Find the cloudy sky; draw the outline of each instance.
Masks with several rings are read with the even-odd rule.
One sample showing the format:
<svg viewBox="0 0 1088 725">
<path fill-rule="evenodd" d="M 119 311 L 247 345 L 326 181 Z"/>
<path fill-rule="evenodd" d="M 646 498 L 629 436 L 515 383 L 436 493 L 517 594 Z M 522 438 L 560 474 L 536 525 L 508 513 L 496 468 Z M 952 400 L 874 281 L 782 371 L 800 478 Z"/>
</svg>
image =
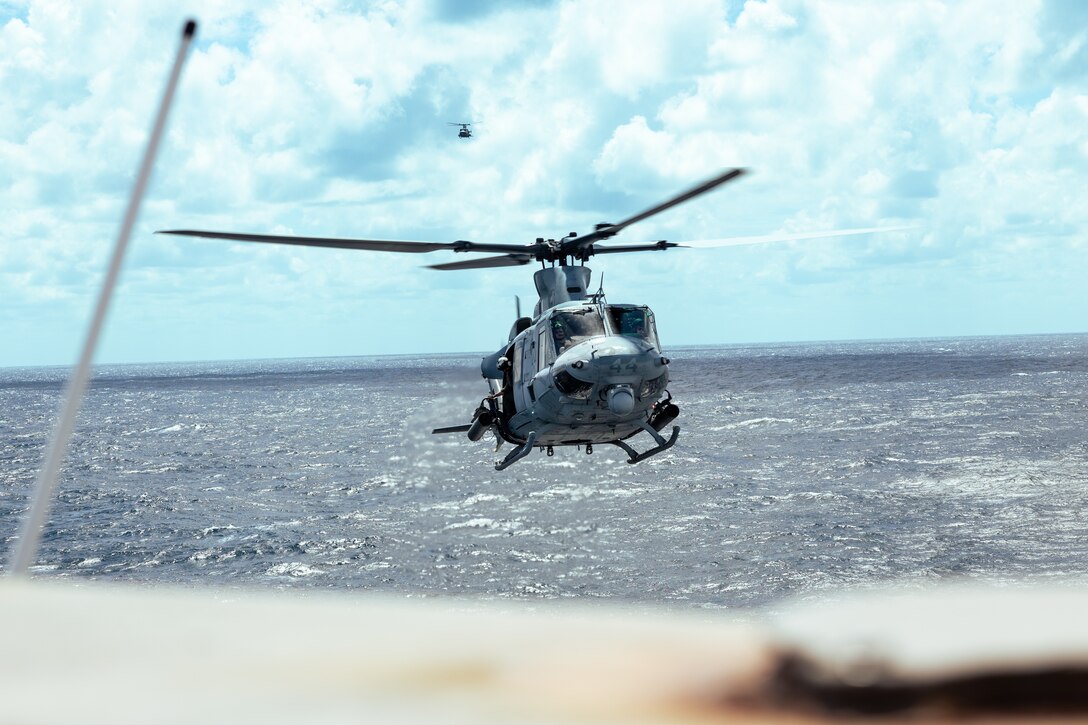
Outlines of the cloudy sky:
<svg viewBox="0 0 1088 725">
<path fill-rule="evenodd" d="M 449 253 L 411 255 L 284 247 L 152 235 L 154 230 L 183 228 L 386 239 L 531 243 L 629 216 L 728 167 L 744 166 L 753 172 L 735 183 L 623 231 L 621 244 L 910 224 L 906 231 L 745 247 L 597 257 L 590 264 L 612 301 L 650 304 L 666 345 L 1088 331 L 1088 3 L 1035 1 L 683 0 L 500 3 L 439 0 L 233 2 L 0 0 L 0 366 L 72 363 L 75 359 L 185 17 L 201 23 L 98 356 L 100 363 L 493 350 L 504 338 L 514 316 L 514 295 L 532 305 L 531 267 L 439 273 L 421 265 L 466 259 Z M 450 121 L 472 121 L 475 136 L 461 141 Z"/>
</svg>

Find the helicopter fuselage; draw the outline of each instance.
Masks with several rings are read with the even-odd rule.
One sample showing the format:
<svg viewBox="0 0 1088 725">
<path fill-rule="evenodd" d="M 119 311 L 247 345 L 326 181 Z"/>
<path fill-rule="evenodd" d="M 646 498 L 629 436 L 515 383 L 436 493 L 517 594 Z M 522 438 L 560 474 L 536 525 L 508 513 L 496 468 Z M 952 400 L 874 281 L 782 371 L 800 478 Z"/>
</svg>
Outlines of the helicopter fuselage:
<svg viewBox="0 0 1088 725">
<path fill-rule="evenodd" d="M 672 445 L 667 442 L 656 433 L 679 412 L 668 400 L 662 401 L 669 378 L 667 358 L 662 354 L 652 312 L 644 305 L 606 303 L 603 294 L 585 296 L 589 268 L 560 266 L 539 270 L 536 279 L 541 298 L 535 318 L 519 318 L 512 327 L 507 344 L 483 360 L 481 368 L 493 391 L 478 409 L 468 432 L 470 439 L 478 440 L 489 425 L 499 439 L 519 446 L 500 466 L 508 465 L 529 452 L 533 446 L 550 450 L 555 446 L 586 446 L 590 452 L 593 444 L 617 443 L 645 430 L 658 440 L 658 448 L 639 455 L 623 444 L 635 463 Z"/>
<path fill-rule="evenodd" d="M 435 434 L 464 433 L 475 442 L 490 430 L 502 442 L 518 446 L 495 466 L 500 471 L 529 454 L 535 446 L 552 454 L 554 446 L 583 446 L 589 454 L 594 443 L 610 443 L 628 453 L 627 463 L 637 463 L 670 448 L 677 440 L 680 428 L 674 425 L 667 439 L 660 432 L 680 414 L 667 390 L 668 360 L 662 354 L 651 310 L 642 305 L 615 305 L 605 302 L 603 290 L 588 294 L 591 273 L 584 263 L 597 254 L 664 251 L 681 245 L 664 240 L 636 245 L 615 245 L 608 243 L 624 229 L 741 177 L 745 169 L 729 169 L 656 205 L 614 223 L 601 222 L 584 235 L 572 232 L 557 240 L 538 237 L 533 244 L 481 243 L 463 239 L 449 242 L 313 237 L 193 230 L 163 230 L 165 234 L 264 243 L 416 254 L 439 251 L 483 253 L 493 256 L 429 265 L 433 269 L 449 271 L 542 264 L 533 277 L 539 297 L 532 317 L 518 317 L 504 346 L 483 359 L 481 370 L 491 389 L 466 424 L 433 429 Z M 643 431 L 657 444 L 641 452 L 624 442 Z M 699 246 L 721 246 L 738 242 L 729 239 L 699 242 Z M 450 123 L 461 127 L 460 136 L 469 137 L 469 123 Z"/>
</svg>

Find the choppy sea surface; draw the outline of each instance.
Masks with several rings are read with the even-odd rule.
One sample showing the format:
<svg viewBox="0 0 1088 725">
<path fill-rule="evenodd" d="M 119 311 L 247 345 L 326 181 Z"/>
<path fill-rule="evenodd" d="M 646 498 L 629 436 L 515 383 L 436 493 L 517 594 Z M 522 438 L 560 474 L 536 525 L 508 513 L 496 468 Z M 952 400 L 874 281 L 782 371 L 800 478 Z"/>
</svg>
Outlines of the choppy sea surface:
<svg viewBox="0 0 1088 725">
<path fill-rule="evenodd" d="M 431 428 L 464 423 L 486 389 L 478 371 L 479 355 L 404 356 L 113 366 L 98 367 L 70 449 L 35 571 L 44 576 L 165 583 L 372 590 L 422 596 L 461 594 L 521 598 L 596 597 L 688 607 L 737 607 L 890 581 L 923 583 L 952 577 L 1007 581 L 1084 578 L 1088 569 L 1088 335 L 671 348 L 672 395 L 681 408 L 681 438 L 672 451 L 631 466 L 618 448 L 597 445 L 592 455 L 561 447 L 552 458 L 537 453 L 499 473 L 490 436 L 475 445 L 460 435 L 433 436 Z M 62 368 L 0 368 L 0 537 L 7 562 L 69 371 Z"/>
</svg>

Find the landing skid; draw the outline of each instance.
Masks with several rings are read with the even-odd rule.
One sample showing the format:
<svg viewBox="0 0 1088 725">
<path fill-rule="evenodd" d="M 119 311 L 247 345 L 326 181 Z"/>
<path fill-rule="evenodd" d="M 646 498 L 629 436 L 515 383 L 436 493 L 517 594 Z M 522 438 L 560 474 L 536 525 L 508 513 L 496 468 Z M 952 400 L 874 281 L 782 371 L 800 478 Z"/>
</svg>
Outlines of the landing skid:
<svg viewBox="0 0 1088 725">
<path fill-rule="evenodd" d="M 673 446 L 678 438 L 680 431 L 679 426 L 673 426 L 671 437 L 667 440 L 646 421 L 639 421 L 639 426 L 654 438 L 658 445 L 642 453 L 638 453 L 635 449 L 620 440 L 610 441 L 615 445 L 623 449 L 629 456 L 627 463 L 635 464 L 664 451 Z"/>
<path fill-rule="evenodd" d="M 534 431 L 529 433 L 525 443 L 511 451 L 503 460 L 495 464 L 495 470 L 501 471 L 527 455 L 531 452 L 538 434 Z"/>
</svg>

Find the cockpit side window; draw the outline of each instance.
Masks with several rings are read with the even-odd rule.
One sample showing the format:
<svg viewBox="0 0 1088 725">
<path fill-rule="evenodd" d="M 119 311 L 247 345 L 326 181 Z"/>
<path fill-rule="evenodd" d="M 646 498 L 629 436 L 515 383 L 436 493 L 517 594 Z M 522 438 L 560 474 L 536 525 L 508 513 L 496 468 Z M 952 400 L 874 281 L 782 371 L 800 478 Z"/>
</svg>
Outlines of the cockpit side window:
<svg viewBox="0 0 1088 725">
<path fill-rule="evenodd" d="M 656 324 L 654 314 L 647 309 L 646 312 L 646 338 L 657 350 L 661 350 L 660 342 L 656 330 Z"/>
<path fill-rule="evenodd" d="M 574 345 L 591 338 L 606 335 L 604 324 L 597 309 L 586 309 L 566 311 L 555 313 L 549 323 L 557 354 L 561 354 L 567 349 Z"/>
<path fill-rule="evenodd" d="M 622 336 L 635 337 L 645 340 L 656 348 L 660 349 L 657 338 L 653 315 L 648 309 L 635 307 L 609 306 L 608 311 L 611 324 L 615 333 Z"/>
</svg>

